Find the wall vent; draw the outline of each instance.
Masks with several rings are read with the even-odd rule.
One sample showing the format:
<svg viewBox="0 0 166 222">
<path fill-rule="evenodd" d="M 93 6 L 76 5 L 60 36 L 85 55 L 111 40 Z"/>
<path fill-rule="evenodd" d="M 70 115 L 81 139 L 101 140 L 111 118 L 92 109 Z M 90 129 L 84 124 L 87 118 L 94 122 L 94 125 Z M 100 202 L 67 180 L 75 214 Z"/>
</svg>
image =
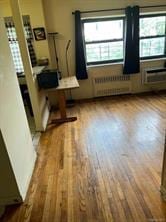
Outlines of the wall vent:
<svg viewBox="0 0 166 222">
<path fill-rule="evenodd" d="M 148 84 L 157 83 L 166 82 L 166 68 L 152 68 L 150 69 L 145 69 L 142 74 L 142 80 L 143 84 Z"/>
<path fill-rule="evenodd" d="M 98 97 L 105 96 L 113 95 L 126 94 L 131 93 L 131 84 L 130 77 L 129 75 L 123 76 L 94 76 L 93 79 L 94 97 Z"/>
</svg>

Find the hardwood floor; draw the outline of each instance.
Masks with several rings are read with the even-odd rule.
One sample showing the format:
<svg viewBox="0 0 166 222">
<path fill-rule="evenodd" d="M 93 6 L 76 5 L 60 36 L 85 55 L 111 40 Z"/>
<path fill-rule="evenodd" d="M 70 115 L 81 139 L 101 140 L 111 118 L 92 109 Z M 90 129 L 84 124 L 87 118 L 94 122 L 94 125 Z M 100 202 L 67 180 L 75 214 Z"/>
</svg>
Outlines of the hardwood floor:
<svg viewBox="0 0 166 222">
<path fill-rule="evenodd" d="M 38 159 L 33 177 L 25 203 L 20 206 L 9 207 L 2 221 L 7 222 L 84 222 L 148 222 L 166 222 L 166 203 L 163 202 L 160 195 L 160 186 L 162 162 L 164 146 L 164 139 L 166 124 L 166 94 L 156 95 L 157 94 L 140 96 L 119 96 L 88 102 L 77 104 L 75 107 L 68 110 L 69 114 L 77 115 L 78 119 L 77 122 L 67 123 L 57 126 L 49 126 L 46 132 L 42 135 L 38 152 L 39 154 Z"/>
</svg>

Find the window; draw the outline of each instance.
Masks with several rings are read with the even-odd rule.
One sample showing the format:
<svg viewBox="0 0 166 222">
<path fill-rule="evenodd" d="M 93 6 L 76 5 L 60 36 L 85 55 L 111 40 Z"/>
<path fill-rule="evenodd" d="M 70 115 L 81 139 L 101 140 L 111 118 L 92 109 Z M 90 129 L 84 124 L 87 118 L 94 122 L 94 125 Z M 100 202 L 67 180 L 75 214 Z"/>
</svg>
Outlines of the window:
<svg viewBox="0 0 166 222">
<path fill-rule="evenodd" d="M 24 71 L 21 55 L 19 45 L 17 40 L 16 31 L 14 25 L 13 27 L 9 26 L 11 27 L 7 27 L 7 32 L 8 36 L 9 44 L 10 47 L 13 60 L 16 72 L 19 74 L 19 73 L 23 73 Z"/>
<path fill-rule="evenodd" d="M 88 19 L 83 20 L 83 27 L 85 43 L 86 60 L 88 65 L 95 64 L 101 64 L 114 62 L 123 61 L 123 51 L 124 31 L 125 27 L 124 18 L 126 17 L 116 17 L 118 18 L 100 19 Z M 140 57 L 142 60 L 145 59 L 157 58 L 166 57 L 166 14 L 155 14 L 153 15 L 144 15 L 140 16 Z"/>
<path fill-rule="evenodd" d="M 149 15 L 145 16 L 141 16 L 140 21 L 140 57 L 143 59 L 154 58 L 161 57 L 165 57 L 166 55 L 166 15 Z"/>
<path fill-rule="evenodd" d="M 124 18 L 113 18 L 111 19 L 103 19 L 97 20 L 91 19 L 87 20 L 83 20 L 83 24 L 85 43 L 86 56 L 87 64 L 97 64 L 115 62 L 124 60 L 123 59 L 123 48 L 124 26 Z"/>
<path fill-rule="evenodd" d="M 15 27 L 13 21 L 11 17 L 7 17 L 6 19 L 5 17 L 5 24 L 6 26 L 9 43 L 13 59 L 15 68 L 17 73 L 22 73 L 24 72 L 22 60 L 19 46 L 16 33 Z M 24 27 L 25 33 L 26 38 L 29 52 L 32 65 L 32 66 L 36 65 L 36 57 L 33 46 L 33 37 L 31 28 L 30 24 L 30 20 L 29 16 L 23 16 Z"/>
</svg>

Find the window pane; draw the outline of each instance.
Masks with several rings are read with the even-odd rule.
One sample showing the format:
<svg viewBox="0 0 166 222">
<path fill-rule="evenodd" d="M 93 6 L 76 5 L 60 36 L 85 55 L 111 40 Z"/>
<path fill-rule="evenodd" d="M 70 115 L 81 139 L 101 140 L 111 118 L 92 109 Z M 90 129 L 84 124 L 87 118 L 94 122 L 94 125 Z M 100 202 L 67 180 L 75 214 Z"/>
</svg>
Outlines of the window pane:
<svg viewBox="0 0 166 222">
<path fill-rule="evenodd" d="M 165 45 L 165 38 L 163 37 L 160 38 L 146 39 L 144 39 L 140 40 L 140 56 L 143 57 L 148 57 L 153 56 L 164 55 Z"/>
<path fill-rule="evenodd" d="M 111 21 L 92 22 L 86 23 L 84 25 L 85 41 L 96 41 L 101 40 L 118 39 L 122 39 L 123 37 L 123 20 L 113 20 Z"/>
<path fill-rule="evenodd" d="M 141 18 L 140 21 L 140 35 L 141 37 L 152 36 L 161 35 L 165 35 L 166 18 L 166 16 L 160 16 L 158 17 L 153 17 Z"/>
<path fill-rule="evenodd" d="M 94 62 L 110 60 L 119 60 L 123 59 L 123 42 L 121 41 L 116 42 L 103 43 L 95 44 L 87 44 L 86 47 L 87 62 Z"/>
<path fill-rule="evenodd" d="M 21 73 L 25 71 L 24 70 L 22 60 L 19 46 L 17 41 L 12 41 L 10 42 L 9 42 L 12 55 L 15 68 L 17 73 Z"/>
</svg>

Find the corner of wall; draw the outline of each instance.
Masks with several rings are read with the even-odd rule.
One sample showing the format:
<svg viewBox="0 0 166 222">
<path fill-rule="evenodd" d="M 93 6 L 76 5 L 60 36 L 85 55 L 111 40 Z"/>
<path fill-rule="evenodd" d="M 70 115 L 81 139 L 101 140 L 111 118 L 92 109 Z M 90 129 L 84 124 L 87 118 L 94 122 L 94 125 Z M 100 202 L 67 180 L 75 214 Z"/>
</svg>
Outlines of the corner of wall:
<svg viewBox="0 0 166 222">
<path fill-rule="evenodd" d="M 166 201 L 166 189 L 161 185 L 160 189 L 161 195 L 163 200 Z"/>
<path fill-rule="evenodd" d="M 37 157 L 36 154 L 35 149 L 34 151 L 33 155 L 34 154 L 32 158 L 31 159 L 31 163 L 29 163 L 29 175 L 28 173 L 24 188 L 21 190 L 21 196 L 23 200 L 24 201 L 26 197 L 27 191 L 30 184 L 30 182 L 32 178 L 34 170 Z"/>
</svg>

